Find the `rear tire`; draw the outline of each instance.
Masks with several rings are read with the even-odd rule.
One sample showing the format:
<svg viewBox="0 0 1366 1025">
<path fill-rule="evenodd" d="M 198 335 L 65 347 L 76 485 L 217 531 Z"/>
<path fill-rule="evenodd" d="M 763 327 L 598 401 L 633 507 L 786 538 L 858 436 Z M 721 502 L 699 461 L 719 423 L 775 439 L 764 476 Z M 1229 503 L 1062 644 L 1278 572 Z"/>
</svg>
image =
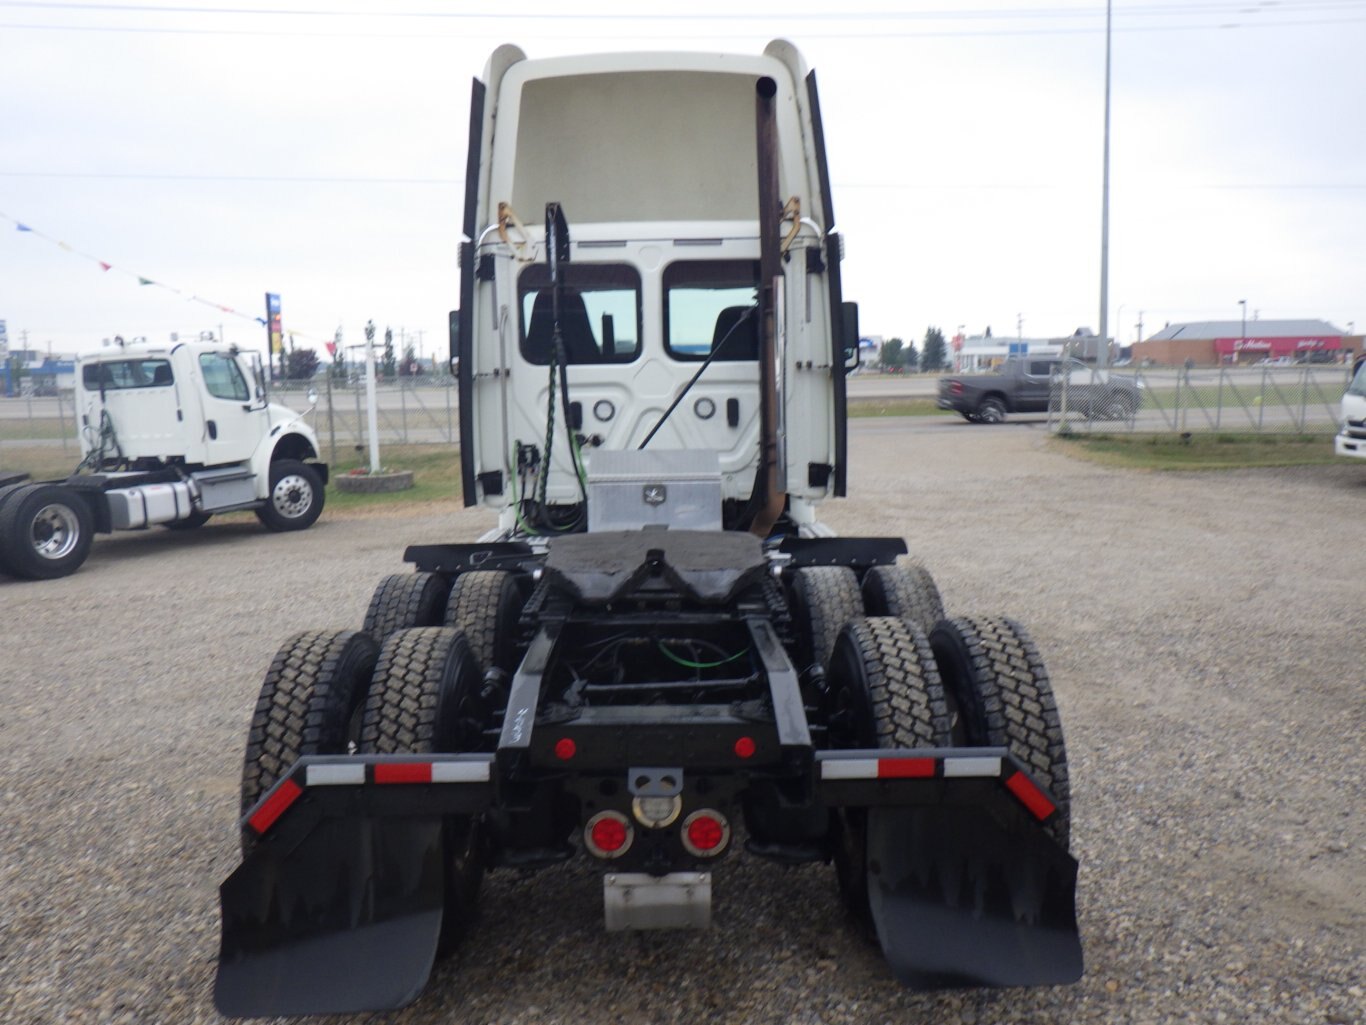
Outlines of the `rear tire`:
<svg viewBox="0 0 1366 1025">
<path fill-rule="evenodd" d="M 399 630 L 390 636 L 382 648 L 366 704 L 361 727 L 361 752 L 381 754 L 466 752 L 481 750 L 485 713 L 480 696 L 480 669 L 464 633 L 444 626 Z M 451 815 L 443 821 L 443 844 L 446 854 L 446 901 L 438 950 L 444 953 L 453 948 L 464 936 L 473 917 L 483 873 L 483 825 L 481 816 Z"/>
<path fill-rule="evenodd" d="M 1006 410 L 1004 405 L 998 398 L 985 398 L 979 405 L 976 411 L 978 422 L 986 424 L 999 424 L 1004 422 L 1006 418 Z"/>
<path fill-rule="evenodd" d="M 944 605 L 939 591 L 929 571 L 920 563 L 912 561 L 892 566 L 877 566 L 870 569 L 865 576 L 862 588 L 862 596 L 865 609 L 869 616 L 894 616 L 910 619 L 927 635 L 944 615 Z"/>
<path fill-rule="evenodd" d="M 950 719 L 944 691 L 929 643 L 923 632 L 908 620 L 894 617 L 875 617 L 850 621 L 840 633 L 829 663 L 827 720 L 832 748 L 880 749 L 945 747 L 950 743 Z M 833 847 L 834 862 L 842 896 L 852 915 L 871 933 L 872 926 L 867 877 L 867 809 L 847 808 L 838 814 Z"/>
<path fill-rule="evenodd" d="M 282 459 L 271 463 L 269 480 L 270 488 L 264 504 L 255 510 L 258 519 L 271 530 L 278 531 L 302 530 L 312 525 L 320 516 L 325 500 L 325 490 L 321 477 L 311 465 L 296 460 Z"/>
<path fill-rule="evenodd" d="M 958 708 L 960 733 L 969 746 L 1006 747 L 1022 762 L 1037 781 L 1049 789 L 1057 809 L 1044 828 L 1066 849 L 1070 835 L 1070 784 L 1067 758 L 1060 718 L 1047 670 L 1031 638 L 1022 626 L 1009 618 L 957 618 L 939 623 L 929 639 L 946 688 Z"/>
<path fill-rule="evenodd" d="M 461 574 L 451 589 L 445 612 L 445 624 L 463 630 L 482 670 L 494 668 L 512 672 L 516 656 L 517 627 L 523 604 L 520 589 L 513 574 L 504 570 L 475 570 Z"/>
<path fill-rule="evenodd" d="M 864 609 L 857 578 L 852 568 L 841 566 L 799 568 L 792 577 L 792 614 L 802 654 L 808 663 L 825 668 L 831 656 L 838 634 L 846 622 L 863 616 Z"/>
<path fill-rule="evenodd" d="M 360 723 L 359 712 L 376 663 L 379 648 L 369 635 L 356 631 L 317 631 L 301 633 L 285 642 L 274 657 L 263 682 L 251 724 L 244 761 L 241 790 L 241 811 L 243 815 L 306 754 L 347 754 L 359 736 Z M 244 832 L 244 851 L 250 849 L 249 835 Z"/>
<path fill-rule="evenodd" d="M 447 579 L 434 573 L 419 572 L 388 575 L 376 587 L 365 616 L 363 629 L 381 644 L 396 630 L 441 625 L 447 604 Z"/>
<path fill-rule="evenodd" d="M 30 484 L 8 493 L 0 510 L 0 564 L 12 575 L 28 579 L 53 579 L 73 574 L 87 558 L 93 541 L 93 516 L 85 501 L 71 489 L 52 484 Z"/>
</svg>

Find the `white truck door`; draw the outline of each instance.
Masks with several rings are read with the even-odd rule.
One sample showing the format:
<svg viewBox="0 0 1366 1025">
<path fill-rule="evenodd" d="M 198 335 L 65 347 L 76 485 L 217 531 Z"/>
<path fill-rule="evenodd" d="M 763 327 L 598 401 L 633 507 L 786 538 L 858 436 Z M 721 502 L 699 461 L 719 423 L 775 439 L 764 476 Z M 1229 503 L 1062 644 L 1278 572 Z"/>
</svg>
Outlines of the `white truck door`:
<svg viewBox="0 0 1366 1025">
<path fill-rule="evenodd" d="M 237 359 L 230 352 L 203 352 L 198 355 L 198 369 L 203 388 L 205 464 L 210 466 L 249 461 L 262 438 L 267 424 L 263 401 L 258 401 Z"/>
</svg>

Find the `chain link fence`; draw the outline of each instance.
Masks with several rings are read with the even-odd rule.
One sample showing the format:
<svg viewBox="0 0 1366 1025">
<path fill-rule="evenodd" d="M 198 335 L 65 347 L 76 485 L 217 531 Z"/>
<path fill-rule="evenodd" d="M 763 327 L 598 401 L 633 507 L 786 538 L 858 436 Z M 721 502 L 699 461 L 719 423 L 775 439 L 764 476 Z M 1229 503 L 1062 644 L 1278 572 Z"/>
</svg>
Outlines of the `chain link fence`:
<svg viewBox="0 0 1366 1025">
<path fill-rule="evenodd" d="M 1074 369 L 1069 375 L 1057 375 L 1051 383 L 1048 422 L 1052 431 L 1125 433 L 1332 434 L 1340 427 L 1340 400 L 1351 378 L 1351 367 L 1307 364 L 1270 367 Z"/>
<path fill-rule="evenodd" d="M 458 413 L 456 380 L 449 375 L 436 374 L 379 383 L 376 387 L 378 441 L 381 446 L 397 444 L 458 444 Z M 310 381 L 277 382 L 271 386 L 270 401 L 301 413 L 310 409 L 309 390 L 317 390 L 317 402 L 307 419 L 318 435 L 323 458 L 334 464 L 368 442 L 365 387 L 363 380 L 338 382 L 321 375 Z M 0 400 L 0 454 L 5 446 L 51 446 L 76 455 L 80 449 L 77 441 L 78 419 L 73 392 L 65 391 L 53 396 L 27 396 Z"/>
</svg>

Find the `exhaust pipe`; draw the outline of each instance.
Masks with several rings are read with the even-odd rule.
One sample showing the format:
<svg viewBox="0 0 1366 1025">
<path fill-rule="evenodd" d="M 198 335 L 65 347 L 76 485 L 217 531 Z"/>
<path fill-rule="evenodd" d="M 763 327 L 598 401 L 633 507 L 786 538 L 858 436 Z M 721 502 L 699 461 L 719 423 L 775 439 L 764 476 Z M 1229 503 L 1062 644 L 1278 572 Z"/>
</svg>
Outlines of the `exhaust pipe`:
<svg viewBox="0 0 1366 1025">
<path fill-rule="evenodd" d="M 781 274 L 779 230 L 781 212 L 778 181 L 778 148 L 775 98 L 778 84 L 771 78 L 763 75 L 756 83 L 756 122 L 760 251 L 760 280 L 758 294 L 760 345 L 760 411 L 761 415 L 760 462 L 755 484 L 755 497 L 758 508 L 749 531 L 764 539 L 785 509 L 786 495 L 779 485 L 778 401 L 775 303 L 779 290 L 778 281 Z"/>
</svg>

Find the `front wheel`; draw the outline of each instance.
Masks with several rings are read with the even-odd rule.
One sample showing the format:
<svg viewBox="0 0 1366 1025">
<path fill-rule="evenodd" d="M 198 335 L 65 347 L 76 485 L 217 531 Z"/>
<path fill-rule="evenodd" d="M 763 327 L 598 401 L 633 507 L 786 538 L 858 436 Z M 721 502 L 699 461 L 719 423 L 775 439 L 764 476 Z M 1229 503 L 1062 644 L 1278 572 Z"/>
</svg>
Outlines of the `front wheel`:
<svg viewBox="0 0 1366 1025">
<path fill-rule="evenodd" d="M 0 567 L 19 577 L 30 579 L 52 579 L 73 574 L 88 556 L 93 540 L 93 518 L 85 501 L 69 489 L 59 485 L 26 485 L 9 494 L 0 512 Z"/>
<path fill-rule="evenodd" d="M 325 497 L 322 479 L 316 470 L 308 464 L 294 460 L 282 459 L 272 463 L 270 469 L 270 490 L 264 504 L 255 511 L 258 519 L 271 530 L 279 531 L 302 530 L 312 525 L 318 518 L 323 508 Z"/>
</svg>

